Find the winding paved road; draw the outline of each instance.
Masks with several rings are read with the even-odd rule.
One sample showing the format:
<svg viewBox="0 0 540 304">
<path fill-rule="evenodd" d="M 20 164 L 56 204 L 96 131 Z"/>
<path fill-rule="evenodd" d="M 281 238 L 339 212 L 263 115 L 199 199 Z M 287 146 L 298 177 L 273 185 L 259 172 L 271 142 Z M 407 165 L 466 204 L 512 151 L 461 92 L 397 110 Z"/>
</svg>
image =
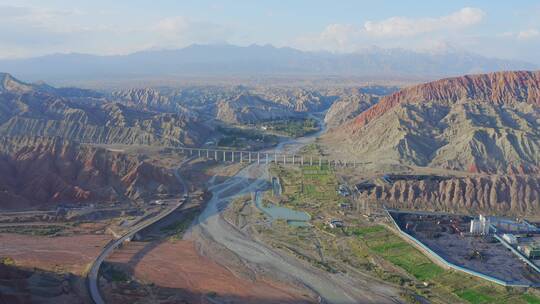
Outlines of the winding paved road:
<svg viewBox="0 0 540 304">
<path fill-rule="evenodd" d="M 102 263 L 112 252 L 116 248 L 125 241 L 132 238 L 137 233 L 147 227 L 159 221 L 169 215 L 183 205 L 184 200 L 179 200 L 179 202 L 172 207 L 147 220 L 140 223 L 134 226 L 127 232 L 119 238 L 108 243 L 99 255 L 94 261 L 87 275 L 87 280 L 89 292 L 92 299 L 96 304 L 106 304 L 99 291 L 99 270 Z M 181 178 L 179 171 L 181 167 L 193 158 L 188 158 L 181 163 L 174 173 L 175 175 L 182 185 L 183 191 L 183 196 L 188 195 L 188 188 L 186 182 Z"/>
</svg>

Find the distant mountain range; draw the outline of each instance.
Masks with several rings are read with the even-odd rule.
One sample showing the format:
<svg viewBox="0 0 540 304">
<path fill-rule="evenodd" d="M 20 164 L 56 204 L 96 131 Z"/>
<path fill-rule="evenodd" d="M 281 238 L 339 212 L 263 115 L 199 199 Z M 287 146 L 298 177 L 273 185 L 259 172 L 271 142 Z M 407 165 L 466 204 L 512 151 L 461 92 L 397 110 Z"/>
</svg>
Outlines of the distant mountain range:
<svg viewBox="0 0 540 304">
<path fill-rule="evenodd" d="M 422 77 L 427 78 L 507 70 L 535 69 L 535 65 L 525 62 L 489 58 L 470 53 L 452 51 L 435 53 L 423 53 L 401 49 L 389 49 L 371 48 L 357 53 L 339 54 L 324 52 L 306 52 L 290 48 L 278 48 L 271 46 L 261 46 L 255 45 L 244 47 L 229 45 L 193 45 L 179 50 L 156 50 L 139 52 L 127 55 L 101 56 L 82 54 L 58 54 L 26 59 L 0 60 L 0 71 L 7 71 L 19 77 L 33 81 L 45 79 L 49 81 L 73 81 L 163 77 L 199 77 L 210 76 L 214 77 L 245 76 L 329 76 L 352 77 Z"/>
</svg>

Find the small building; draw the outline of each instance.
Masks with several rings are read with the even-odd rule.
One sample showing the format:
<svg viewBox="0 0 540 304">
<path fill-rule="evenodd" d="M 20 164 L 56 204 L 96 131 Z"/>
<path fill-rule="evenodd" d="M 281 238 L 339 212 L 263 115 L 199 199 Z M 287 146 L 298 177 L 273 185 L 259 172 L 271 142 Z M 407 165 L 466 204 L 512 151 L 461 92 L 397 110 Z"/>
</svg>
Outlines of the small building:
<svg viewBox="0 0 540 304">
<path fill-rule="evenodd" d="M 511 234 L 503 234 L 502 238 L 511 245 L 517 245 L 518 243 L 517 237 L 515 235 Z"/>
<path fill-rule="evenodd" d="M 523 245 L 518 247 L 519 250 L 529 258 L 532 259 L 536 259 L 540 257 L 540 244 L 536 244 L 532 243 L 534 244 L 529 244 Z"/>
</svg>

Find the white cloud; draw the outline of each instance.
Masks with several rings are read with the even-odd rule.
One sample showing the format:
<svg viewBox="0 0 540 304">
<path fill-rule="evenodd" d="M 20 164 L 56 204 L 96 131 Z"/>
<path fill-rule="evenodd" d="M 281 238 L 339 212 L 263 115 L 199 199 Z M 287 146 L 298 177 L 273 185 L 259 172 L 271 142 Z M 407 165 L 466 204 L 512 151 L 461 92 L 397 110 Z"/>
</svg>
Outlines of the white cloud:
<svg viewBox="0 0 540 304">
<path fill-rule="evenodd" d="M 463 30 L 481 22 L 485 16 L 485 12 L 477 8 L 466 7 L 448 15 L 437 17 L 411 18 L 397 16 L 379 21 L 366 21 L 362 27 L 346 24 L 330 24 L 317 34 L 300 37 L 294 41 L 293 45 L 302 49 L 313 50 L 325 50 L 341 52 L 349 52 L 375 45 L 386 47 L 398 47 L 410 49 L 434 49 L 438 51 L 452 48 L 451 38 L 458 35 L 465 40 Z"/>
<path fill-rule="evenodd" d="M 179 47 L 195 43 L 213 43 L 226 41 L 226 39 L 230 37 L 231 31 L 228 27 L 208 22 L 196 20 L 182 16 L 176 16 L 174 17 L 170 17 L 159 20 L 155 25 L 151 26 L 151 32 L 157 35 L 157 38 L 155 42 L 155 47 Z"/>
<path fill-rule="evenodd" d="M 380 21 L 369 21 L 365 22 L 363 29 L 368 34 L 376 36 L 410 36 L 444 30 L 459 30 L 481 22 L 485 15 L 483 11 L 477 8 L 465 7 L 458 11 L 446 16 L 431 18 L 420 18 L 416 19 L 403 17 L 393 17 Z"/>
<path fill-rule="evenodd" d="M 64 18 L 75 17 L 81 14 L 81 12 L 77 10 L 71 10 L 63 9 L 63 10 L 44 8 L 29 6 L 12 6 L 2 5 L 0 8 L 0 24 L 10 24 L 33 28 L 36 29 L 58 32 L 72 32 L 76 31 L 80 28 L 76 26 L 65 26 L 62 19 Z"/>
<path fill-rule="evenodd" d="M 0 58 L 11 58 L 35 56 L 53 53 L 77 52 L 99 54 L 124 54 L 149 49 L 177 48 L 182 47 L 195 43 L 214 43 L 224 41 L 231 36 L 232 31 L 228 27 L 213 23 L 180 16 L 130 23 L 115 20 L 113 16 L 103 16 L 102 10 L 95 13 L 64 9 L 53 9 L 45 7 L 8 5 L 0 3 L 0 39 L 2 46 L 0 53 Z"/>
<path fill-rule="evenodd" d="M 527 29 L 529 30 L 524 30 L 517 33 L 516 37 L 521 40 L 527 40 L 539 37 L 540 35 L 540 31 L 539 31 L 536 29 Z"/>
<path fill-rule="evenodd" d="M 324 29 L 320 34 L 319 39 L 325 42 L 333 44 L 339 50 L 346 51 L 361 33 L 358 29 L 351 25 L 343 24 L 331 24 Z"/>
</svg>

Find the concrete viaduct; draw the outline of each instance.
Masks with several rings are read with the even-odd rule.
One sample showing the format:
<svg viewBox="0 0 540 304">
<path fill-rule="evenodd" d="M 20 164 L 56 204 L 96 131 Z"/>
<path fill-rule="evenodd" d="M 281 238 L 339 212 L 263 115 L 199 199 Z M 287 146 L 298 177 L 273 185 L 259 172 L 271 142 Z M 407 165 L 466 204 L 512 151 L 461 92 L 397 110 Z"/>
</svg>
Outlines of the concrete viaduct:
<svg viewBox="0 0 540 304">
<path fill-rule="evenodd" d="M 318 166 L 341 167 L 355 167 L 359 164 L 355 161 L 339 160 L 330 159 L 318 157 L 308 156 L 267 151 L 263 152 L 259 152 L 236 150 L 213 149 L 199 148 L 177 148 L 174 150 L 178 150 L 187 156 L 191 156 L 199 158 L 210 159 L 223 162 L 255 163 L 260 164 L 271 164 L 271 163 L 295 166 Z"/>
</svg>

